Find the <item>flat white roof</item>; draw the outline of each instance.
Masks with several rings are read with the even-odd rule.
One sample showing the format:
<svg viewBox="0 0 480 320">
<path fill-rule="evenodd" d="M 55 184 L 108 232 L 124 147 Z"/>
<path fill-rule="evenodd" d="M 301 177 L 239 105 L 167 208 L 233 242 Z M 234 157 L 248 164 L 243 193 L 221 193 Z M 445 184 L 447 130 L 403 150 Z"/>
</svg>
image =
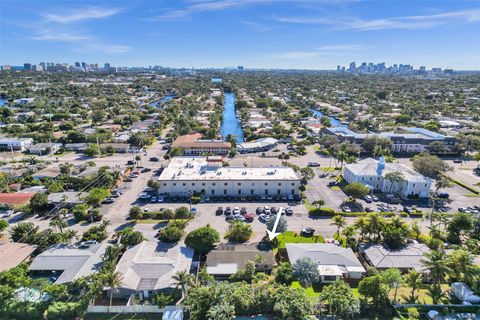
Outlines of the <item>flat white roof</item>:
<svg viewBox="0 0 480 320">
<path fill-rule="evenodd" d="M 259 167 L 222 167 L 218 165 L 221 162 L 213 162 L 207 163 L 207 157 L 174 157 L 170 162 L 168 166 L 162 173 L 158 179 L 160 181 L 213 181 L 236 180 L 241 181 L 250 180 L 254 181 L 263 180 L 267 181 L 274 180 L 279 180 L 296 181 L 300 179 L 292 168 L 281 166 Z"/>
</svg>

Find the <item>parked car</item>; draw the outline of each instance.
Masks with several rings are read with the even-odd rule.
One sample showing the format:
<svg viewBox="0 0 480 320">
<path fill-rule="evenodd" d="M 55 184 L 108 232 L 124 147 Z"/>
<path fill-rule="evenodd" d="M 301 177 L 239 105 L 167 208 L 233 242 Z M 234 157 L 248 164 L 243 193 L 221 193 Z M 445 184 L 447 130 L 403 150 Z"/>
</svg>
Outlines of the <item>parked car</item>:
<svg viewBox="0 0 480 320">
<path fill-rule="evenodd" d="M 346 206 L 342 206 L 341 208 L 343 212 L 350 213 L 351 213 L 351 209 L 350 208 Z"/>
<path fill-rule="evenodd" d="M 263 210 L 264 214 L 269 215 L 271 214 L 271 211 L 269 206 L 265 206 Z"/>
<path fill-rule="evenodd" d="M 240 212 L 242 215 L 247 213 L 247 208 L 246 207 L 242 207 L 240 211 Z"/>
<path fill-rule="evenodd" d="M 157 157 L 151 157 L 149 160 L 153 162 L 158 162 L 159 160 L 159 158 Z"/>
<path fill-rule="evenodd" d="M 293 215 L 293 208 L 291 207 L 287 207 L 285 210 L 286 215 L 289 216 Z"/>
<path fill-rule="evenodd" d="M 152 196 L 150 200 L 152 203 L 156 203 L 157 201 L 157 197 L 156 196 Z"/>
<path fill-rule="evenodd" d="M 150 198 L 150 196 L 146 193 L 142 193 L 139 195 L 139 199 L 144 200 L 146 200 Z"/>
<path fill-rule="evenodd" d="M 449 198 L 449 194 L 445 192 L 437 192 L 436 195 L 439 198 L 445 199 Z"/>
<path fill-rule="evenodd" d="M 192 214 L 197 214 L 198 212 L 197 208 L 196 207 L 192 207 L 190 211 Z"/>
<path fill-rule="evenodd" d="M 278 211 L 279 210 L 275 207 L 271 207 L 271 212 L 272 214 L 276 214 Z"/>
<path fill-rule="evenodd" d="M 261 195 L 260 198 L 263 202 L 264 201 L 268 198 L 264 195 Z"/>
<path fill-rule="evenodd" d="M 217 208 L 215 213 L 217 214 L 215 215 L 222 215 L 223 213 L 223 207 L 219 207 Z"/>
<path fill-rule="evenodd" d="M 367 207 L 365 208 L 365 212 L 372 212 L 375 210 L 371 209 L 373 208 Z"/>
<path fill-rule="evenodd" d="M 366 195 L 362 198 L 368 203 L 372 203 L 373 201 L 372 196 L 368 195 Z"/>
<path fill-rule="evenodd" d="M 310 237 L 314 235 L 315 229 L 308 227 L 303 229 L 302 228 L 300 235 L 306 237 Z"/>
<path fill-rule="evenodd" d="M 103 203 L 104 204 L 110 204 L 114 202 L 114 198 L 108 198 L 104 200 Z"/>
<path fill-rule="evenodd" d="M 9 217 L 16 212 L 13 210 L 7 210 L 5 211 L 0 213 L 0 218 L 5 218 Z"/>
<path fill-rule="evenodd" d="M 150 212 L 150 209 L 148 208 L 144 208 L 143 210 L 145 213 Z"/>
<path fill-rule="evenodd" d="M 226 208 L 224 212 L 225 215 L 231 215 L 232 213 L 232 211 L 231 207 L 226 207 Z"/>
<path fill-rule="evenodd" d="M 158 196 L 157 201 L 159 203 L 163 203 L 165 200 L 165 196 Z"/>
<path fill-rule="evenodd" d="M 263 213 L 259 215 L 259 221 L 267 223 L 265 222 L 268 222 L 269 218 L 269 216 L 265 214 L 263 214 Z"/>
<path fill-rule="evenodd" d="M 320 167 L 320 164 L 316 162 L 309 162 L 308 165 L 310 167 Z"/>
<path fill-rule="evenodd" d="M 233 215 L 227 215 L 226 217 L 225 215 L 225 220 L 228 221 L 234 220 L 235 219 Z"/>
<path fill-rule="evenodd" d="M 270 195 L 267 195 L 267 199 L 268 201 L 272 201 L 273 199 L 274 198 Z"/>
<path fill-rule="evenodd" d="M 404 205 L 402 209 L 403 211 L 404 212 L 408 214 L 410 214 L 412 211 L 409 207 L 405 206 Z"/>
<path fill-rule="evenodd" d="M 252 214 L 246 213 L 248 214 L 244 214 L 243 217 L 244 217 L 246 221 L 250 221 L 250 222 L 254 220 L 254 215 Z"/>
<path fill-rule="evenodd" d="M 380 201 L 379 200 L 379 198 L 377 196 L 373 195 L 371 196 L 373 201 L 376 202 Z"/>
<path fill-rule="evenodd" d="M 246 220 L 241 214 L 235 214 L 233 215 L 235 219 L 235 220 L 239 221 L 243 221 L 242 222 Z"/>
<path fill-rule="evenodd" d="M 128 160 L 127 163 L 127 165 L 135 165 L 135 161 L 131 160 Z"/>
<path fill-rule="evenodd" d="M 460 159 L 456 159 L 452 161 L 455 163 L 462 163 L 464 162 Z"/>
<path fill-rule="evenodd" d="M 153 169 L 149 168 L 144 168 L 140 171 L 143 173 L 149 172 Z"/>
<path fill-rule="evenodd" d="M 256 212 L 258 214 L 262 214 L 264 211 L 265 210 L 261 207 L 257 207 Z"/>
<path fill-rule="evenodd" d="M 87 240 L 89 241 L 84 241 L 80 243 L 81 248 L 82 247 L 86 247 L 88 248 L 92 246 L 97 244 L 98 242 L 95 240 Z"/>
<path fill-rule="evenodd" d="M 234 207 L 233 212 L 234 215 L 240 214 L 240 208 L 238 207 Z"/>
<path fill-rule="evenodd" d="M 211 198 L 209 196 L 205 196 L 205 202 L 210 202 L 211 200 Z"/>
<path fill-rule="evenodd" d="M 131 182 L 134 180 L 130 177 L 126 177 L 128 178 L 124 179 L 124 182 Z"/>
</svg>

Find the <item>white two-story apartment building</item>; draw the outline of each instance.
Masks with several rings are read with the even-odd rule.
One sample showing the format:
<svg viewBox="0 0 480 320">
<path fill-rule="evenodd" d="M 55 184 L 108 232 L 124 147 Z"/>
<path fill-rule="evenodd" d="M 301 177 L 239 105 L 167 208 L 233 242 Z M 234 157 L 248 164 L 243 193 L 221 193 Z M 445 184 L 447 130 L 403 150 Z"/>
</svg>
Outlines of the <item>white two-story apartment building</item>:
<svg viewBox="0 0 480 320">
<path fill-rule="evenodd" d="M 376 160 L 372 158 L 368 158 L 355 163 L 345 165 L 342 175 L 345 180 L 349 183 L 358 182 L 370 186 L 371 189 L 389 193 L 394 193 L 399 195 L 404 198 L 417 195 L 421 198 L 428 197 L 430 190 L 432 181 L 408 167 L 398 163 L 386 163 L 383 158 Z M 386 173 L 397 171 L 403 175 L 403 182 L 392 182 L 385 178 Z"/>
<path fill-rule="evenodd" d="M 162 173 L 158 179 L 160 183 L 159 193 L 168 195 L 187 196 L 193 194 L 203 194 L 207 196 L 259 196 L 263 195 L 270 196 L 296 196 L 299 194 L 300 178 L 292 168 L 281 166 L 259 167 L 239 167 L 223 166 L 223 161 L 222 157 L 174 157 Z"/>
</svg>

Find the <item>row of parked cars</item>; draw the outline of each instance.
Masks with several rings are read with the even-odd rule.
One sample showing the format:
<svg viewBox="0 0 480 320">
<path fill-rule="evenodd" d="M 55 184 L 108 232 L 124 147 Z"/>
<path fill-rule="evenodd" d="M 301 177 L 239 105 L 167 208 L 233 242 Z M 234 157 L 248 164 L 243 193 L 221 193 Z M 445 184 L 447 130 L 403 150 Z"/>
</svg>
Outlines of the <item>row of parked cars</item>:
<svg viewBox="0 0 480 320">
<path fill-rule="evenodd" d="M 225 218 L 227 221 L 234 220 L 245 222 L 246 221 L 250 222 L 254 220 L 254 215 L 250 213 L 247 212 L 247 208 L 243 207 L 242 208 L 236 207 L 232 208 L 228 206 L 224 209 L 223 207 L 218 207 L 216 210 L 216 215 L 220 216 L 221 215 L 225 215 Z"/>
<path fill-rule="evenodd" d="M 461 212 L 467 213 L 480 214 L 480 206 L 474 205 L 476 206 L 462 207 L 458 208 L 458 211 Z"/>
</svg>

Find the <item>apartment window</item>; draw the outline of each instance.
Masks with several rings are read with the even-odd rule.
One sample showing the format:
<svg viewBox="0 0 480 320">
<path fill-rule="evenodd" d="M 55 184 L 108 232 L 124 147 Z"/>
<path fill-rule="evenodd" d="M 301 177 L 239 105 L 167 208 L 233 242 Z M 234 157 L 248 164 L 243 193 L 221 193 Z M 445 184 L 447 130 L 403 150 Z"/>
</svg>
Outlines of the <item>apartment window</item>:
<svg viewBox="0 0 480 320">
<path fill-rule="evenodd" d="M 293 188 L 291 191 L 292 196 L 293 195 L 295 194 L 295 190 Z"/>
<path fill-rule="evenodd" d="M 292 186 L 296 185 L 294 184 L 296 183 L 291 183 Z"/>
<path fill-rule="evenodd" d="M 211 184 L 214 186 L 216 186 L 216 183 Z"/>
<path fill-rule="evenodd" d="M 281 186 L 283 184 L 279 183 L 278 182 L 278 186 Z"/>
<path fill-rule="evenodd" d="M 215 194 L 215 190 L 212 189 L 211 192 L 212 196 L 213 195 Z"/>
<path fill-rule="evenodd" d="M 236 184 L 239 186 L 241 186 L 241 183 Z"/>
<path fill-rule="evenodd" d="M 254 194 L 254 190 L 252 188 L 250 191 L 251 196 L 252 195 Z"/>
<path fill-rule="evenodd" d="M 164 183 L 163 182 L 163 186 L 166 186 L 168 184 Z M 175 183 L 172 185 L 177 185 Z"/>
<path fill-rule="evenodd" d="M 414 187 L 417 185 L 414 183 L 413 186 Z"/>
<path fill-rule="evenodd" d="M 266 186 L 268 186 L 268 183 L 263 184 Z"/>
<path fill-rule="evenodd" d="M 225 186 L 229 185 L 227 184 L 229 183 L 224 183 Z"/>
<path fill-rule="evenodd" d="M 173 186 L 176 186 L 176 183 L 173 183 Z M 164 185 L 166 185 L 165 183 Z"/>
<path fill-rule="evenodd" d="M 277 195 L 280 195 L 281 191 L 279 188 L 277 191 Z"/>
<path fill-rule="evenodd" d="M 364 181 L 365 179 L 363 176 L 361 180 Z"/>
<path fill-rule="evenodd" d="M 186 183 L 181 184 L 184 186 L 186 186 Z"/>
<path fill-rule="evenodd" d="M 190 184 L 193 186 L 195 186 L 195 183 Z"/>
<path fill-rule="evenodd" d="M 203 183 L 202 182 L 202 186 L 205 186 L 207 184 Z"/>
<path fill-rule="evenodd" d="M 372 177 L 370 177 L 370 181 L 372 181 Z"/>
<path fill-rule="evenodd" d="M 265 195 L 268 195 L 268 189 L 265 189 Z"/>
<path fill-rule="evenodd" d="M 225 188 L 224 190 L 224 195 L 226 195 L 227 194 L 227 190 Z"/>
<path fill-rule="evenodd" d="M 238 195 L 241 195 L 241 190 L 239 188 L 238 193 Z"/>
<path fill-rule="evenodd" d="M 424 184 L 425 189 L 427 186 L 427 184 Z"/>
</svg>

